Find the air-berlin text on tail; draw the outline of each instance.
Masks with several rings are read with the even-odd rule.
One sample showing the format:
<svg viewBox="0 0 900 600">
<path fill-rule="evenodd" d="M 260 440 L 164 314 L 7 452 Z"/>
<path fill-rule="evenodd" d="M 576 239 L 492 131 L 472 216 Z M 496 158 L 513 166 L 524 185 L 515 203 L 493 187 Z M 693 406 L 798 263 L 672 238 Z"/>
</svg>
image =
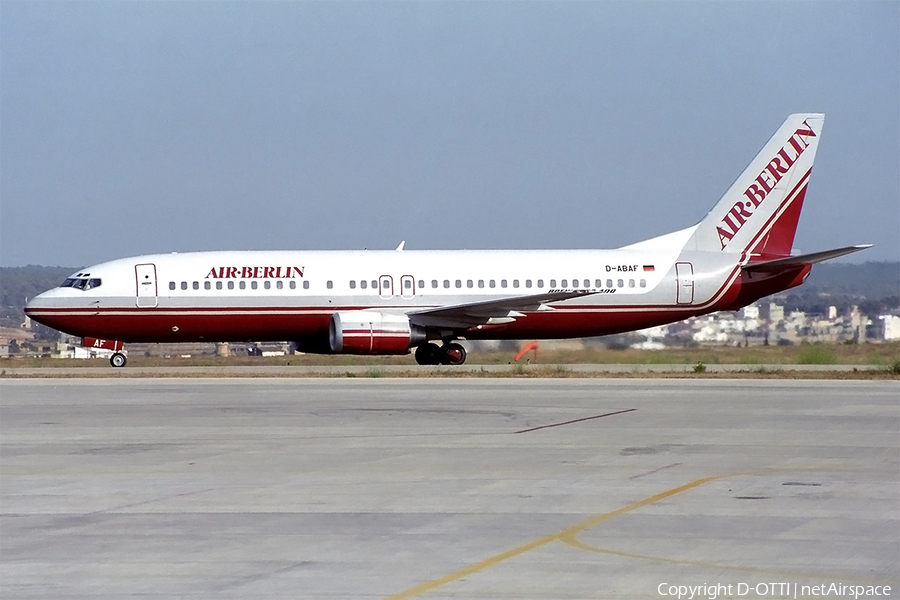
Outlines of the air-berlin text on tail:
<svg viewBox="0 0 900 600">
<path fill-rule="evenodd" d="M 266 279 L 303 278 L 304 271 L 304 267 L 289 266 L 285 267 L 281 266 L 245 266 L 241 267 L 213 267 L 206 276 L 205 278 L 224 279 L 226 278 L 233 279 L 241 278 L 246 279 Z"/>
<path fill-rule="evenodd" d="M 723 250 L 778 183 L 788 172 L 797 160 L 809 145 L 808 138 L 817 136 L 806 120 L 802 127 L 798 128 L 744 192 L 745 200 L 738 200 L 723 218 L 717 230 Z"/>
</svg>

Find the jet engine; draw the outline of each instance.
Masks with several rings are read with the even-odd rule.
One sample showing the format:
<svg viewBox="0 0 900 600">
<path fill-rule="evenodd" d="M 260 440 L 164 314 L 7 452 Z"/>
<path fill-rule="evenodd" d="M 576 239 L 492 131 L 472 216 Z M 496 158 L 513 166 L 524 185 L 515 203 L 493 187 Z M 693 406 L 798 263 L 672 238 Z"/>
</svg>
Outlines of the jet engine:
<svg viewBox="0 0 900 600">
<path fill-rule="evenodd" d="M 426 342 L 426 333 L 424 328 L 411 324 L 407 316 L 369 311 L 340 311 L 332 314 L 329 330 L 329 342 L 331 351 L 336 353 L 357 354 L 406 354 L 410 348 Z"/>
</svg>

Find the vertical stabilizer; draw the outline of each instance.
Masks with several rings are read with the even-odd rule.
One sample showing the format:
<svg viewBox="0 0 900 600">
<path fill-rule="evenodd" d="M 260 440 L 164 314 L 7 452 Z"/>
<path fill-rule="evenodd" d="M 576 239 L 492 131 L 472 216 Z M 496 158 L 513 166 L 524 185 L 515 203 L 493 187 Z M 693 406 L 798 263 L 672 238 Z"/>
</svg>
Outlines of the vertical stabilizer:
<svg viewBox="0 0 900 600">
<path fill-rule="evenodd" d="M 786 256 L 790 254 L 798 221 L 824 122 L 824 114 L 792 114 L 698 226 L 684 249 L 729 252 L 771 256 Z"/>
</svg>

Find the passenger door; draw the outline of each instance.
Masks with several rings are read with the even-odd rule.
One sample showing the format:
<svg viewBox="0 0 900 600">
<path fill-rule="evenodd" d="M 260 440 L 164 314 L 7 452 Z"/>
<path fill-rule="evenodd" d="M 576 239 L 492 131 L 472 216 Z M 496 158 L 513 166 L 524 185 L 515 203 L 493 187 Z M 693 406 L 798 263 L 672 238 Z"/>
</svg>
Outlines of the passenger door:
<svg viewBox="0 0 900 600">
<path fill-rule="evenodd" d="M 694 277 L 692 263 L 688 262 L 676 262 L 677 293 L 677 304 L 692 304 L 694 295 Z"/>
<path fill-rule="evenodd" d="M 136 305 L 140 308 L 151 308 L 158 306 L 157 285 L 157 281 L 155 265 L 149 263 L 135 265 L 136 287 Z"/>
</svg>

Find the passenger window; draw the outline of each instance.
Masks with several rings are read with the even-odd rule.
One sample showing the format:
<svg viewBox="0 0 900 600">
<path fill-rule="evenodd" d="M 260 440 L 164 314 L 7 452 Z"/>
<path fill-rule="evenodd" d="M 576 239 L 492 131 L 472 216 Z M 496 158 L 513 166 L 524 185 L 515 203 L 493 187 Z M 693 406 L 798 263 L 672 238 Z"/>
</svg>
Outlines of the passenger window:
<svg viewBox="0 0 900 600">
<path fill-rule="evenodd" d="M 407 279 L 402 283 L 404 283 L 403 287 L 408 290 L 412 289 L 412 284 L 411 280 Z"/>
<path fill-rule="evenodd" d="M 330 280 L 329 279 L 326 283 L 326 288 L 329 289 L 333 289 L 333 282 Z"/>
<path fill-rule="evenodd" d="M 437 288 L 438 286 L 438 280 L 432 280 L 431 283 L 431 287 L 433 288 Z"/>
<path fill-rule="evenodd" d="M 256 290 L 258 287 L 258 282 L 256 281 L 252 281 L 251 284 L 251 289 Z"/>
<path fill-rule="evenodd" d="M 378 288 L 378 281 L 376 280 L 371 280 L 371 287 L 373 290 Z"/>
<path fill-rule="evenodd" d="M 229 290 L 233 290 L 234 288 L 234 282 L 232 281 L 228 281 L 227 286 Z"/>
<path fill-rule="evenodd" d="M 169 284 L 169 289 L 171 290 L 175 290 L 176 288 L 176 284 L 174 281 L 170 281 Z"/>
<path fill-rule="evenodd" d="M 355 280 L 350 280 L 349 285 L 350 289 L 354 289 L 356 288 L 356 284 Z"/>
<path fill-rule="evenodd" d="M 199 290 L 199 282 L 195 281 L 193 282 L 192 283 L 192 289 L 197 290 Z"/>
<path fill-rule="evenodd" d="M 513 282 L 513 286 L 514 288 L 518 288 L 519 286 L 519 281 L 518 279 L 514 279 Z"/>
<path fill-rule="evenodd" d="M 618 279 L 617 282 L 617 287 L 622 288 L 620 287 L 624 287 L 624 283 L 623 279 Z"/>
<path fill-rule="evenodd" d="M 489 282 L 489 287 L 491 288 L 495 288 L 496 286 L 495 280 L 491 279 Z"/>
<path fill-rule="evenodd" d="M 507 286 L 507 280 L 503 279 L 502 279 L 500 283 L 501 284 L 501 288 L 506 288 Z"/>
<path fill-rule="evenodd" d="M 210 290 L 211 288 L 211 282 L 207 281 L 205 281 L 204 284 L 204 289 L 206 290 Z"/>
<path fill-rule="evenodd" d="M 283 282 L 279 280 L 279 281 L 276 282 L 276 289 L 280 290 L 283 289 Z"/>
<path fill-rule="evenodd" d="M 474 287 L 474 283 L 473 280 L 467 280 L 467 282 L 466 286 L 470 289 Z"/>
<path fill-rule="evenodd" d="M 628 284 L 630 288 L 634 288 L 635 286 L 635 280 L 633 279 L 629 279 L 629 284 Z"/>
<path fill-rule="evenodd" d="M 556 288 L 556 281 L 555 279 L 551 279 L 549 283 L 550 288 Z"/>
<path fill-rule="evenodd" d="M 361 280 L 360 283 L 360 288 L 363 289 L 367 289 L 367 281 L 365 280 Z"/>
<path fill-rule="evenodd" d="M 561 286 L 562 288 L 566 288 L 568 287 L 567 282 L 568 284 L 568 280 L 566 279 L 562 279 L 561 282 Z"/>
<path fill-rule="evenodd" d="M 600 279 L 596 279 L 595 282 L 595 287 L 598 288 L 602 287 L 602 280 Z"/>
<path fill-rule="evenodd" d="M 450 281 L 448 280 L 444 280 L 443 282 L 443 286 L 445 289 L 450 288 Z"/>
<path fill-rule="evenodd" d="M 527 288 L 531 288 L 532 286 L 532 280 L 528 279 L 527 281 L 526 279 L 525 286 Z"/>
<path fill-rule="evenodd" d="M 308 289 L 310 288 L 310 284 L 309 281 L 304 281 L 303 284 L 303 289 Z M 295 287 L 295 283 L 293 282 L 291 282 L 291 289 L 294 289 Z"/>
<path fill-rule="evenodd" d="M 423 280 L 419 280 L 418 283 L 420 290 L 425 288 L 425 281 Z"/>
<path fill-rule="evenodd" d="M 478 287 L 480 288 L 484 288 L 484 280 L 478 280 Z"/>
<path fill-rule="evenodd" d="M 538 279 L 537 282 L 537 286 L 538 288 L 542 288 L 544 287 L 544 283 L 543 279 Z"/>
<path fill-rule="evenodd" d="M 221 281 L 217 281 L 216 284 L 216 289 L 218 290 L 222 290 L 223 288 L 223 284 Z"/>
<path fill-rule="evenodd" d="M 187 290 L 188 288 L 187 282 L 186 281 L 182 281 L 180 286 L 182 290 Z"/>
<path fill-rule="evenodd" d="M 242 281 L 239 282 L 239 288 L 242 290 L 246 289 L 246 282 L 242 280 Z"/>
<path fill-rule="evenodd" d="M 267 280 L 267 281 L 264 282 L 264 289 L 266 289 L 267 290 L 271 288 L 271 282 Z"/>
<path fill-rule="evenodd" d="M 641 279 L 639 283 L 639 284 L 641 288 L 645 288 L 646 286 L 646 281 L 645 279 Z"/>
</svg>

